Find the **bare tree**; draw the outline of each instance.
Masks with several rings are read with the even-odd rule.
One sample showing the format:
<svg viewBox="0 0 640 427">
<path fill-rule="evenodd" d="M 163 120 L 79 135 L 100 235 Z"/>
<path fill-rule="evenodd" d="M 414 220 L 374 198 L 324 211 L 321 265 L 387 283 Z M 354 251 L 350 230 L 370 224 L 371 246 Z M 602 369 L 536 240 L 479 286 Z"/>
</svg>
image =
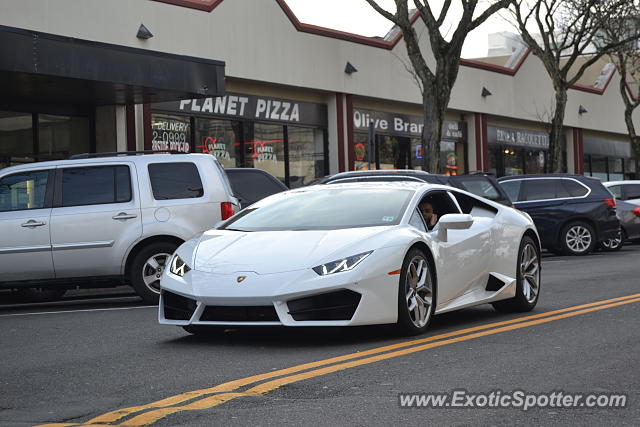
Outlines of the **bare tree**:
<svg viewBox="0 0 640 427">
<path fill-rule="evenodd" d="M 443 28 L 451 6 L 452 0 L 444 0 L 440 13 L 436 17 L 429 2 L 424 0 L 412 0 L 427 29 L 431 50 L 435 60 L 435 68 L 430 67 L 419 45 L 419 39 L 411 22 L 408 0 L 395 0 L 396 7 L 395 14 L 385 10 L 374 0 L 366 0 L 377 12 L 391 21 L 401 30 L 410 62 L 421 87 L 424 119 L 424 126 L 422 134 L 423 156 L 423 169 L 435 173 L 440 172 L 440 141 L 444 116 L 449 103 L 452 89 L 458 75 L 462 47 L 468 34 L 488 19 L 493 14 L 509 5 L 512 0 L 496 0 L 474 18 L 479 0 L 461 0 L 462 14 L 449 40 L 445 39 L 447 28 Z"/>
<path fill-rule="evenodd" d="M 638 41 L 634 41 L 626 43 L 621 43 L 608 55 L 617 66 L 621 77 L 619 85 L 619 91 L 625 107 L 624 116 L 626 126 L 636 156 L 640 155 L 640 136 L 638 136 L 632 118 L 634 111 L 640 104 L 640 95 L 639 91 L 640 75 L 640 51 Z M 604 37 L 611 42 L 618 42 L 627 37 L 630 32 L 638 31 L 637 27 L 640 26 L 640 12 L 636 3 L 635 7 L 631 7 L 625 11 L 626 15 L 620 16 L 608 24 L 606 28 Z"/>
<path fill-rule="evenodd" d="M 567 100 L 568 90 L 581 79 L 586 70 L 605 55 L 609 54 L 617 47 L 639 38 L 636 30 L 616 40 L 606 39 L 601 36 L 608 25 L 617 20 L 622 11 L 627 11 L 634 1 L 628 0 L 514 0 L 512 9 L 521 35 L 524 41 L 531 49 L 533 54 L 539 57 L 551 79 L 555 93 L 555 102 L 554 115 L 551 123 L 549 167 L 552 172 L 562 172 L 563 126 Z M 530 31 L 530 27 L 535 28 L 535 32 Z"/>
</svg>

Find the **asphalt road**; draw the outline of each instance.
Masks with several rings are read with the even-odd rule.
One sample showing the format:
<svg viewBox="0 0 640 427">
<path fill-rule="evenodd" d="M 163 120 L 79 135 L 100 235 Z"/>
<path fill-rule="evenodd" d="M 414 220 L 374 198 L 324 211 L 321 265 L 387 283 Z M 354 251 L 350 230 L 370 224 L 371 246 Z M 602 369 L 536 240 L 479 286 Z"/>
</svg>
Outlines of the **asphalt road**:
<svg viewBox="0 0 640 427">
<path fill-rule="evenodd" d="M 240 329 L 205 338 L 191 336 L 178 328 L 157 325 L 155 308 L 145 306 L 125 289 L 74 294 L 55 304 L 21 304 L 3 299 L 0 310 L 0 425 L 9 427 L 56 423 L 79 426 L 86 422 L 153 426 L 258 425 L 534 425 L 548 424 L 577 425 L 638 425 L 640 418 L 640 300 L 629 296 L 640 293 L 640 244 L 612 253 L 598 253 L 584 257 L 543 256 L 543 284 L 541 298 L 533 313 L 512 315 L 498 314 L 488 305 L 435 317 L 430 331 L 421 337 L 401 338 L 389 327 L 330 329 Z M 627 395 L 626 408 L 536 408 L 525 411 L 517 408 L 400 408 L 399 393 L 449 393 L 462 389 L 475 393 L 522 391 L 526 393 L 619 393 Z M 113 411 L 139 406 L 143 407 L 113 415 Z M 247 381 L 227 383 L 257 375 Z"/>
</svg>

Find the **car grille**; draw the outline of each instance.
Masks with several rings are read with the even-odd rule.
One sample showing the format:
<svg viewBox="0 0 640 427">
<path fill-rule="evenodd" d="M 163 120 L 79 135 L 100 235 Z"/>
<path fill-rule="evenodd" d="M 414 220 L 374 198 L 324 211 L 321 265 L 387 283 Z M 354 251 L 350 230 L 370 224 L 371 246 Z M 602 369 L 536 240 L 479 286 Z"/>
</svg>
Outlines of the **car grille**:
<svg viewBox="0 0 640 427">
<path fill-rule="evenodd" d="M 223 321 L 246 322 L 267 322 L 280 321 L 273 306 L 206 306 L 200 318 L 201 321 Z"/>
<path fill-rule="evenodd" d="M 345 320 L 350 320 L 355 312 L 361 299 L 361 294 L 348 290 L 339 291 L 311 296 L 288 301 L 289 314 L 297 321 L 322 321 Z"/>
<path fill-rule="evenodd" d="M 196 301 L 173 293 L 167 291 L 163 291 L 164 313 L 165 318 L 171 320 L 189 320 L 193 314 L 196 308 Z"/>
</svg>

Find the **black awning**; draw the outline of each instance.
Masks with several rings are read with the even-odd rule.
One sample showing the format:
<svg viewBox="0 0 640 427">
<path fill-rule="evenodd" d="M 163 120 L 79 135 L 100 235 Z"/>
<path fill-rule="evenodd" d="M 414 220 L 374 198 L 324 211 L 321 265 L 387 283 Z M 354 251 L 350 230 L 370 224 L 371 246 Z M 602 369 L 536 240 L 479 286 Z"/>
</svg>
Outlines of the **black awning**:
<svg viewBox="0 0 640 427">
<path fill-rule="evenodd" d="M 41 106 L 61 104 L 72 106 L 91 106 L 136 103 L 148 103 L 224 95 L 224 62 L 178 55 L 72 38 L 3 26 L 0 26 L 0 109 L 9 106 L 23 106 L 32 109 Z"/>
</svg>

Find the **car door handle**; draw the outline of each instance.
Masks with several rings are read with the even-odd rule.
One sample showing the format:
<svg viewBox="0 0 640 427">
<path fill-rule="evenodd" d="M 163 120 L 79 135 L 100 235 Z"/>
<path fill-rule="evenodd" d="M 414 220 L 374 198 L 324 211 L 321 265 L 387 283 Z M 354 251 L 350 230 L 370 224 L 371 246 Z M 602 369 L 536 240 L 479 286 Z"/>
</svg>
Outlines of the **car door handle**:
<svg viewBox="0 0 640 427">
<path fill-rule="evenodd" d="M 46 222 L 42 222 L 33 220 L 30 220 L 25 223 L 22 223 L 20 226 L 29 228 L 42 226 L 46 225 Z"/>
<path fill-rule="evenodd" d="M 126 220 L 135 218 L 138 216 L 135 214 L 128 214 L 124 212 L 122 212 L 112 217 L 112 219 L 117 220 Z"/>
</svg>

